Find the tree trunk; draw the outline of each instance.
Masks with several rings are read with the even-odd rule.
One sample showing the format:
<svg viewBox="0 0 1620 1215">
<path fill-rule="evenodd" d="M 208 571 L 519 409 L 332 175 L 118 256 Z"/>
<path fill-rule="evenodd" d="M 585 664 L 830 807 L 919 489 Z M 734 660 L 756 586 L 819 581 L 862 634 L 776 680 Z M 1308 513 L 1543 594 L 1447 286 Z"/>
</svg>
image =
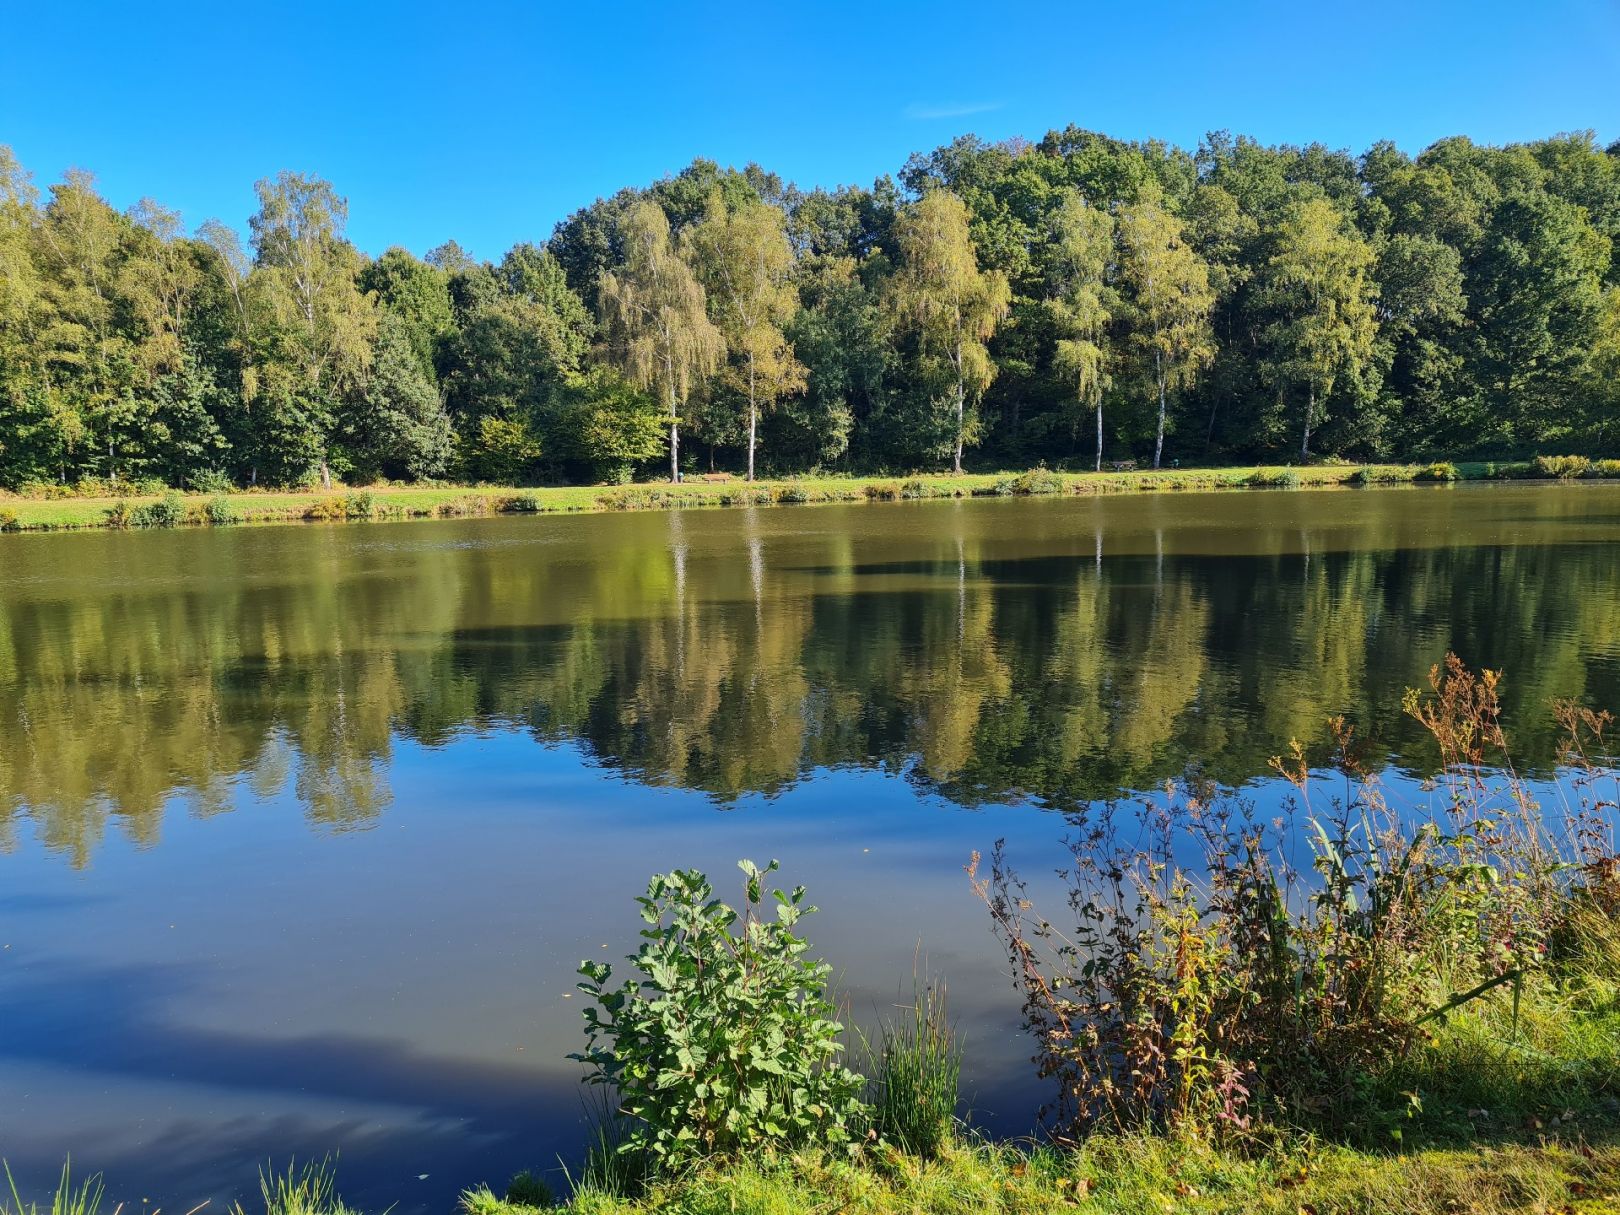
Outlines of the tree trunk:
<svg viewBox="0 0 1620 1215">
<path fill-rule="evenodd" d="M 964 444 L 965 412 L 965 387 L 959 377 L 956 392 L 956 438 L 953 455 L 953 472 L 959 476 L 962 471 L 962 459 Z"/>
<path fill-rule="evenodd" d="M 1095 470 L 1100 473 L 1103 454 L 1103 408 L 1100 398 L 1096 408 L 1096 459 Z"/>
<path fill-rule="evenodd" d="M 323 489 L 330 492 L 332 485 L 329 464 L 328 460 L 324 452 L 320 461 L 320 470 Z"/>
<path fill-rule="evenodd" d="M 675 394 L 673 378 L 670 378 L 667 393 L 667 402 L 670 419 L 669 444 L 670 450 L 670 480 L 672 484 L 679 482 L 679 416 Z"/>
<path fill-rule="evenodd" d="M 1157 376 L 1159 410 L 1158 415 L 1157 433 L 1153 465 L 1154 469 L 1160 469 L 1166 422 L 1166 382 L 1162 364 L 1162 352 L 1155 352 L 1155 364 Z"/>
<path fill-rule="evenodd" d="M 1314 409 L 1314 385 L 1309 389 L 1307 409 L 1305 415 L 1300 456 L 1302 463 L 1308 459 L 1309 447 Z"/>
<path fill-rule="evenodd" d="M 755 479 L 755 456 L 757 436 L 757 425 L 758 413 L 755 384 L 755 371 L 753 355 L 749 355 L 749 422 L 748 445 L 747 480 L 752 483 Z"/>
</svg>

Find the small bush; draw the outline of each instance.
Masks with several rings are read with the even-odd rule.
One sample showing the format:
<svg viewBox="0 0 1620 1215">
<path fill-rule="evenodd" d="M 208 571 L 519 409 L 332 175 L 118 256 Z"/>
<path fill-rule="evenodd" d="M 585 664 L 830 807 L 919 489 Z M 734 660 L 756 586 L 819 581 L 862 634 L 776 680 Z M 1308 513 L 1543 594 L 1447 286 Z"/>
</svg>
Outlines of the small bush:
<svg viewBox="0 0 1620 1215">
<path fill-rule="evenodd" d="M 316 500 L 305 507 L 302 517 L 308 521 L 340 521 L 347 518 L 347 504 L 343 497 L 333 496 Z"/>
<path fill-rule="evenodd" d="M 221 471 L 209 469 L 195 474 L 190 480 L 190 488 L 193 492 L 201 494 L 228 494 L 237 487 L 229 475 Z"/>
<path fill-rule="evenodd" d="M 74 491 L 72 487 L 53 482 L 38 480 L 27 480 L 16 487 L 16 492 L 19 497 L 43 500 L 54 500 L 74 497 Z"/>
<path fill-rule="evenodd" d="M 803 485 L 796 483 L 791 483 L 778 487 L 775 493 L 775 501 L 784 504 L 804 504 L 811 501 L 811 494 Z"/>
<path fill-rule="evenodd" d="M 1062 476 L 1042 466 L 1025 472 L 1011 479 L 1010 484 L 1010 493 L 1017 495 L 1049 495 L 1065 493 L 1066 485 Z"/>
<path fill-rule="evenodd" d="M 343 517 L 349 520 L 369 520 L 374 516 L 376 507 L 375 496 L 367 490 L 349 492 L 343 499 Z"/>
<path fill-rule="evenodd" d="M 207 523 L 214 525 L 224 525 L 240 522 L 240 516 L 231 500 L 224 496 L 215 496 L 207 500 L 202 507 L 204 517 Z"/>
<path fill-rule="evenodd" d="M 1587 477 L 1609 479 L 1620 478 L 1620 459 L 1605 458 L 1593 461 L 1590 466 L 1583 475 Z"/>
<path fill-rule="evenodd" d="M 186 520 L 186 507 L 184 499 L 178 492 L 170 491 L 157 501 L 132 507 L 121 500 L 107 512 L 110 525 L 146 528 L 170 528 L 178 526 Z M 114 511 L 120 512 L 120 521 L 114 521 Z"/>
<path fill-rule="evenodd" d="M 756 506 L 769 505 L 773 500 L 772 491 L 764 486 L 754 485 L 744 485 L 724 490 L 717 496 L 716 501 L 725 506 Z"/>
<path fill-rule="evenodd" d="M 744 860 L 745 896 L 741 913 L 714 898 L 708 878 L 692 869 L 654 876 L 641 903 L 644 944 L 630 960 L 640 978 L 611 987 L 612 967 L 601 962 L 582 961 L 580 987 L 597 1005 L 584 1010 L 589 1047 L 576 1057 L 590 1068 L 588 1081 L 614 1090 L 628 1123 L 618 1154 L 644 1153 L 662 1169 L 704 1157 L 736 1158 L 748 1151 L 812 1143 L 825 1148 L 854 1147 L 870 1116 L 860 1097 L 863 1080 L 838 1062 L 842 1029 L 826 991 L 830 966 L 806 958 L 809 944 L 794 931 L 801 917 L 815 909 L 804 903 L 804 888 L 772 892 L 775 920 L 762 917 L 764 878 L 779 867 L 775 860 L 763 870 Z"/>
<path fill-rule="evenodd" d="M 1532 463 L 1536 472 L 1540 476 L 1562 479 L 1567 479 L 1586 475 L 1592 463 L 1588 457 L 1577 455 L 1551 456 L 1543 456 L 1537 455 Z"/>
<path fill-rule="evenodd" d="M 934 496 L 928 483 L 919 478 L 914 478 L 903 482 L 900 488 L 900 494 L 903 499 L 913 500 L 926 498 Z"/>
<path fill-rule="evenodd" d="M 1256 469 L 1246 480 L 1246 484 L 1255 488 L 1275 488 L 1294 489 L 1299 487 L 1301 483 L 1298 473 L 1290 467 L 1278 470 Z"/>
<path fill-rule="evenodd" d="M 438 503 L 433 509 L 433 516 L 441 518 L 457 518 L 488 516 L 496 508 L 494 500 L 487 496 L 479 494 L 466 494 L 454 499 Z"/>
<path fill-rule="evenodd" d="M 1459 480 L 1459 473 L 1455 464 L 1448 462 L 1436 462 L 1418 470 L 1413 479 L 1420 482 L 1454 482 Z"/>
<path fill-rule="evenodd" d="M 19 531 L 21 526 L 17 514 L 12 510 L 0 508 L 0 533 L 13 532 Z"/>
<path fill-rule="evenodd" d="M 902 494 L 901 485 L 895 481 L 869 483 L 864 488 L 864 492 L 867 499 L 877 501 L 892 501 L 901 499 Z"/>
<path fill-rule="evenodd" d="M 541 507 L 538 496 L 532 493 L 521 493 L 500 499 L 497 506 L 498 510 L 504 513 L 537 513 Z"/>
</svg>

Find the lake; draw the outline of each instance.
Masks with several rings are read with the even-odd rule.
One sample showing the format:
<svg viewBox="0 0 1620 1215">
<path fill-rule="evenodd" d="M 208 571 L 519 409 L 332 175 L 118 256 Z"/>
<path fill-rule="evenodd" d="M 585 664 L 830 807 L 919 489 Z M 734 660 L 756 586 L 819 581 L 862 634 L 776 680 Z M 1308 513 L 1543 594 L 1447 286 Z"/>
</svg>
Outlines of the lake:
<svg viewBox="0 0 1620 1215">
<path fill-rule="evenodd" d="M 1266 763 L 1296 736 L 1324 756 L 1329 714 L 1345 713 L 1398 773 L 1421 777 L 1433 757 L 1400 713 L 1400 696 L 1451 648 L 1470 664 L 1505 668 L 1509 726 L 1522 769 L 1547 775 L 1558 760 L 1548 701 L 1563 695 L 1620 708 L 1620 485 L 1588 483 L 992 500 L 411 523 L 0 536 L 0 1149 L 26 1187 L 43 1187 L 71 1151 L 77 1167 L 106 1171 L 111 1197 L 179 1209 L 253 1190 L 260 1161 L 339 1152 L 342 1192 L 363 1209 L 448 1210 L 459 1187 L 576 1157 L 583 1138 L 577 962 L 633 952 L 636 895 L 654 870 L 698 865 L 735 898 L 738 857 L 775 858 L 823 910 L 805 923 L 859 1022 L 869 1025 L 911 991 L 914 966 L 944 975 L 971 1054 L 966 1082 L 976 1121 L 996 1133 L 1027 1133 L 1039 1103 L 1005 960 L 961 867 L 1001 836 L 1027 873 L 1060 863 L 1066 810 L 1165 783 L 1190 765 L 1261 800 L 1277 797 Z"/>
</svg>

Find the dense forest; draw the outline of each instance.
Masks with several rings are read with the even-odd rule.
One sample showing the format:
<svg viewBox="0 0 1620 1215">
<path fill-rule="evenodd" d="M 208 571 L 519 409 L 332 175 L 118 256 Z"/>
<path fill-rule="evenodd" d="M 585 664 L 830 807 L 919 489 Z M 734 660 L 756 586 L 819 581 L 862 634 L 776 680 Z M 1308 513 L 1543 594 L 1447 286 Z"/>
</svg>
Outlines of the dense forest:
<svg viewBox="0 0 1620 1215">
<path fill-rule="evenodd" d="M 598 200 L 493 263 L 478 263 L 451 240 L 420 258 L 397 246 L 371 259 L 345 238 L 347 203 L 330 182 L 288 171 L 260 183 L 247 237 L 216 219 L 187 234 L 179 214 L 147 199 L 120 214 L 80 170 L 41 193 L 7 148 L 0 147 L 0 487 L 27 491 L 54 485 L 159 482 L 190 489 L 446 478 L 511 483 L 618 479 L 716 467 L 778 474 L 960 466 L 966 452 L 983 465 L 1091 467 L 1105 458 L 1160 462 L 1520 455 L 1553 448 L 1611 449 L 1620 394 L 1620 142 L 1601 149 L 1591 132 L 1496 148 L 1448 138 L 1413 158 L 1386 142 L 1360 154 L 1210 135 L 1193 151 L 1068 128 L 1034 143 L 961 137 L 865 188 L 802 191 L 753 164 L 738 172 L 701 159 L 676 176 Z"/>
</svg>

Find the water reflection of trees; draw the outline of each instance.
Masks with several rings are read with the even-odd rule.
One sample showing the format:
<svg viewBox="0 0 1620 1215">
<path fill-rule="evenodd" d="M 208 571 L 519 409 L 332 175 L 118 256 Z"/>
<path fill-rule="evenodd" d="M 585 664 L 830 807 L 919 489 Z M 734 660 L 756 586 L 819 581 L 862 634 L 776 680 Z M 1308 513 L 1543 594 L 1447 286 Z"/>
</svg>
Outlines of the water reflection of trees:
<svg viewBox="0 0 1620 1215">
<path fill-rule="evenodd" d="M 388 805 L 391 750 L 400 736 L 438 746 L 463 730 L 525 728 L 541 739 L 571 742 L 638 781 L 704 790 L 721 799 L 782 788 L 817 766 L 881 763 L 968 805 L 1028 796 L 1062 806 L 1160 782 L 1197 758 L 1222 781 L 1252 779 L 1290 736 L 1321 744 L 1325 717 L 1343 711 L 1413 767 L 1427 760 L 1399 718 L 1400 693 L 1445 649 L 1508 669 L 1521 760 L 1550 763 L 1554 736 L 1542 706 L 1560 694 L 1619 704 L 1613 640 L 1620 637 L 1620 600 L 1603 546 L 1344 549 L 1240 556 L 1165 556 L 1151 547 L 1099 562 L 1090 552 L 1008 554 L 1006 545 L 968 531 L 915 541 L 904 560 L 871 561 L 835 534 L 789 552 L 760 538 L 757 519 L 694 547 L 677 515 L 641 542 L 592 548 L 431 548 L 373 570 L 335 544 L 296 579 L 264 581 L 252 546 L 212 545 L 208 579 L 185 578 L 186 546 L 158 552 L 175 566 L 124 590 L 0 596 L 0 832 L 27 815 L 48 845 L 83 863 L 113 822 L 144 843 L 157 840 L 165 802 L 180 791 L 204 814 L 228 808 L 237 777 L 263 795 L 290 786 L 316 825 L 369 823 Z"/>
</svg>

